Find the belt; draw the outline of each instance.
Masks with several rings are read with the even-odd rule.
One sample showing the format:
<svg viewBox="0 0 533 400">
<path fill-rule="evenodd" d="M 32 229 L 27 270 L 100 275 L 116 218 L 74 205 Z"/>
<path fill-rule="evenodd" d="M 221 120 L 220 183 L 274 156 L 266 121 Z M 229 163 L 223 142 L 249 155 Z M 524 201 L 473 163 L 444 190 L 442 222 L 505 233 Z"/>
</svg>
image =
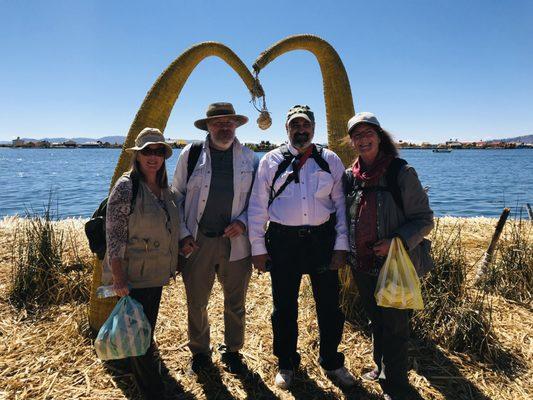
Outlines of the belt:
<svg viewBox="0 0 533 400">
<path fill-rule="evenodd" d="M 220 237 L 224 235 L 224 231 L 213 232 L 211 231 L 205 231 L 199 227 L 199 230 L 202 235 L 209 238 L 213 238 Z"/>
<path fill-rule="evenodd" d="M 274 222 L 269 222 L 269 230 L 276 232 L 297 236 L 299 238 L 304 238 L 316 232 L 325 231 L 328 227 L 330 223 L 328 221 L 323 224 L 316 226 L 311 226 L 307 225 L 303 226 L 290 226 L 284 225 Z"/>
</svg>

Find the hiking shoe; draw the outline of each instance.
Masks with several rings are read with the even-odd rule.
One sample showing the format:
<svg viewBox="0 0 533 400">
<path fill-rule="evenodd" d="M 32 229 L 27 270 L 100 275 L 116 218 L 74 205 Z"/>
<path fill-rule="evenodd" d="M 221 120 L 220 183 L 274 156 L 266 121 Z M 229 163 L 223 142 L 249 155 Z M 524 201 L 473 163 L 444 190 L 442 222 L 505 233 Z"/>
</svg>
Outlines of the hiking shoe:
<svg viewBox="0 0 533 400">
<path fill-rule="evenodd" d="M 212 362 L 210 354 L 204 353 L 197 353 L 192 356 L 192 358 L 189 370 L 189 374 L 197 374 L 208 369 L 212 367 Z"/>
<path fill-rule="evenodd" d="M 227 371 L 233 374 L 240 375 L 244 373 L 247 369 L 245 365 L 242 360 L 242 356 L 238 351 L 232 352 L 226 352 L 228 351 L 222 353 L 221 357 L 221 361 L 225 364 Z"/>
<path fill-rule="evenodd" d="M 386 393 L 383 394 L 383 399 L 386 400 L 406 400 L 406 397 L 404 396 L 398 395 L 394 395 Z"/>
<path fill-rule="evenodd" d="M 366 381 L 374 382 L 379 380 L 379 378 L 380 372 L 376 369 L 373 370 L 368 372 L 362 375 L 361 378 Z"/>
<path fill-rule="evenodd" d="M 284 390 L 287 390 L 291 385 L 294 377 L 294 373 L 292 370 L 280 369 L 275 378 L 275 385 L 280 388 Z"/>
<path fill-rule="evenodd" d="M 353 375 L 345 367 L 341 367 L 334 370 L 326 370 L 326 375 L 331 379 L 336 381 L 343 387 L 349 387 L 354 386 L 357 382 Z"/>
</svg>

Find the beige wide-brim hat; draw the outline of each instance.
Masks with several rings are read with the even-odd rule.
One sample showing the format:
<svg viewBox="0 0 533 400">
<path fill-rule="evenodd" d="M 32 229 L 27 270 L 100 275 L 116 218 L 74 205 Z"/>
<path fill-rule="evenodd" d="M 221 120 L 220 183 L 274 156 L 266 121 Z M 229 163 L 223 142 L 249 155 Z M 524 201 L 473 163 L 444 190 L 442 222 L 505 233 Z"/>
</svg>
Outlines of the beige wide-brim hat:
<svg viewBox="0 0 533 400">
<path fill-rule="evenodd" d="M 200 119 L 194 122 L 195 127 L 202 130 L 206 131 L 208 130 L 207 125 L 208 121 L 223 117 L 231 117 L 237 122 L 237 126 L 241 126 L 248 122 L 248 117 L 241 115 L 236 114 L 232 103 L 218 102 L 209 105 L 206 114 L 206 118 Z"/>
<path fill-rule="evenodd" d="M 127 152 L 132 153 L 136 151 L 139 151 L 148 146 L 152 144 L 159 144 L 165 146 L 165 159 L 171 158 L 172 154 L 172 148 L 165 140 L 163 135 L 159 129 L 155 128 L 145 127 L 139 134 L 135 140 L 135 146 L 130 148 L 125 149 Z"/>
</svg>

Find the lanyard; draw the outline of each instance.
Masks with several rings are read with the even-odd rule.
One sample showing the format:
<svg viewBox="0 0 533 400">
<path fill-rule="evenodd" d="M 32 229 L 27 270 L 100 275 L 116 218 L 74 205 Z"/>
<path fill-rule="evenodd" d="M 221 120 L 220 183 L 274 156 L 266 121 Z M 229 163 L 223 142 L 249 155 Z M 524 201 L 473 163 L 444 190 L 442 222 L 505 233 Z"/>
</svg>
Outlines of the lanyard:
<svg viewBox="0 0 533 400">
<path fill-rule="evenodd" d="M 314 147 L 314 145 L 311 145 L 304 153 L 296 157 L 292 163 L 295 183 L 299 183 L 299 171 L 304 165 L 311 155 Z"/>
</svg>

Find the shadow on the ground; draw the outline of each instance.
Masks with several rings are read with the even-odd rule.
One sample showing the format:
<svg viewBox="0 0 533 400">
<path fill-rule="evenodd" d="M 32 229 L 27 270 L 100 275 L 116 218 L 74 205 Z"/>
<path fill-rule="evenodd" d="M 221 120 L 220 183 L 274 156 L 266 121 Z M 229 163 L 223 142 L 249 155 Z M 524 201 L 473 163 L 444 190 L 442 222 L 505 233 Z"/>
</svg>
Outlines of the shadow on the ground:
<svg viewBox="0 0 533 400">
<path fill-rule="evenodd" d="M 122 392 L 127 399 L 134 400 L 142 400 L 142 397 L 135 383 L 135 379 L 130 371 L 128 360 L 110 360 L 103 363 L 105 370 L 111 377 L 116 385 Z M 183 387 L 170 373 L 163 360 L 161 362 L 161 367 L 162 377 L 165 387 L 165 399 L 172 400 L 192 400 L 197 398 L 190 393 L 186 392 Z"/>
<path fill-rule="evenodd" d="M 442 394 L 446 399 L 455 400 L 492 400 L 482 392 L 475 384 L 463 375 L 455 363 L 446 356 L 433 342 L 411 339 L 410 357 L 416 361 L 417 365 L 417 373 L 427 379 L 431 386 Z"/>
<path fill-rule="evenodd" d="M 165 364 L 164 359 L 161 362 L 161 371 L 165 387 L 165 400 L 193 400 L 197 398 L 191 393 L 185 391 L 184 387 L 177 381 Z"/>
<path fill-rule="evenodd" d="M 246 365 L 245 367 L 245 372 L 237 377 L 242 383 L 247 395 L 246 400 L 271 400 L 280 399 L 268 387 L 264 382 L 260 375 L 256 372 L 251 371 Z"/>
<path fill-rule="evenodd" d="M 350 388 L 345 388 L 339 387 L 343 393 L 345 399 L 350 400 L 381 400 L 382 396 L 368 392 L 361 384 L 359 381 L 356 385 Z"/>
<path fill-rule="evenodd" d="M 110 360 L 102 362 L 106 372 L 111 378 L 115 384 L 122 392 L 125 397 L 132 400 L 142 399 L 142 397 L 136 386 L 133 375 L 130 371 L 128 360 Z"/>
<path fill-rule="evenodd" d="M 504 374 L 508 379 L 513 379 L 519 375 L 527 370 L 527 366 L 526 362 L 523 358 L 509 350 L 504 348 L 502 344 L 497 343 L 493 352 L 491 359 L 495 361 L 489 366 L 496 372 Z"/>
<path fill-rule="evenodd" d="M 207 400 L 231 400 L 235 398 L 228 390 L 222 380 L 221 374 L 219 370 L 214 364 L 204 370 L 203 370 L 197 374 L 197 381 L 202 387 L 203 392 Z"/>
<path fill-rule="evenodd" d="M 296 400 L 338 400 L 339 398 L 336 392 L 328 391 L 321 387 L 310 377 L 305 369 L 301 369 L 296 372 L 294 381 L 289 390 Z M 363 387 L 359 384 L 349 389 L 345 389 L 338 387 L 342 390 L 345 399 L 356 400 L 378 400 L 380 397 L 370 393 Z"/>
<path fill-rule="evenodd" d="M 296 400 L 312 400 L 316 399 L 325 400 L 332 400 L 337 399 L 336 394 L 332 392 L 326 391 L 322 388 L 318 386 L 314 380 L 310 378 L 310 377 L 305 369 L 300 368 L 296 372 L 294 380 L 289 390 Z"/>
</svg>

